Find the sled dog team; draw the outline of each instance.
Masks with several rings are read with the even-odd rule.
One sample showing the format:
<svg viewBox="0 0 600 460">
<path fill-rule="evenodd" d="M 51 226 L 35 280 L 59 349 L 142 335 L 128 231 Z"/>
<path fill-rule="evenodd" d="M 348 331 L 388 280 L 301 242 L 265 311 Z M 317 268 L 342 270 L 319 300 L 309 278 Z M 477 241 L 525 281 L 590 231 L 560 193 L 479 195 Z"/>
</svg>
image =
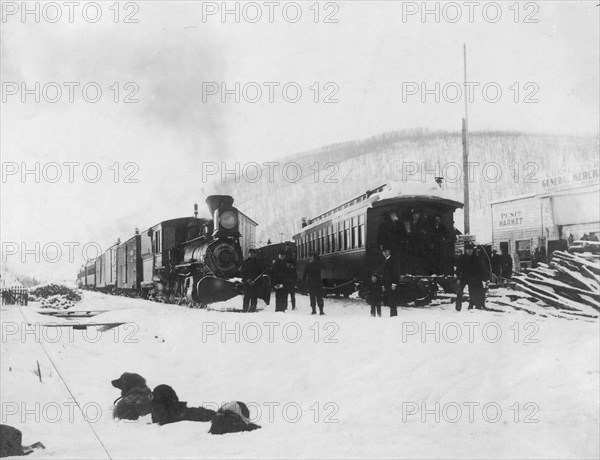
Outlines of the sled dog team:
<svg viewBox="0 0 600 460">
<path fill-rule="evenodd" d="M 125 372 L 119 378 L 112 381 L 112 385 L 121 391 L 121 395 L 114 403 L 113 417 L 117 419 L 136 420 L 141 417 L 151 413 L 153 423 L 161 425 L 183 421 L 211 422 L 209 433 L 214 434 L 222 434 L 256 430 L 262 427 L 249 421 L 249 410 L 244 402 L 232 401 L 224 404 L 216 411 L 202 407 L 188 407 L 186 402 L 180 401 L 174 389 L 168 385 L 163 384 L 159 385 L 152 390 L 148 387 L 144 378 L 138 374 Z"/>
<path fill-rule="evenodd" d="M 262 427 L 251 422 L 248 407 L 241 401 L 232 401 L 224 404 L 216 411 L 202 407 L 188 407 L 186 402 L 180 401 L 174 389 L 168 385 L 163 384 L 159 385 L 152 390 L 148 387 L 144 378 L 138 374 L 125 372 L 117 379 L 111 381 L 112 385 L 121 391 L 121 396 L 114 401 L 113 417 L 117 419 L 136 420 L 143 416 L 151 414 L 152 422 L 161 425 L 183 421 L 212 422 L 208 433 L 216 435 L 256 430 Z M 22 445 L 22 434 L 20 430 L 11 426 L 1 424 L 0 429 L 0 457 L 17 456 L 26 455 L 38 449 L 46 449 L 40 441 L 28 446 Z"/>
</svg>

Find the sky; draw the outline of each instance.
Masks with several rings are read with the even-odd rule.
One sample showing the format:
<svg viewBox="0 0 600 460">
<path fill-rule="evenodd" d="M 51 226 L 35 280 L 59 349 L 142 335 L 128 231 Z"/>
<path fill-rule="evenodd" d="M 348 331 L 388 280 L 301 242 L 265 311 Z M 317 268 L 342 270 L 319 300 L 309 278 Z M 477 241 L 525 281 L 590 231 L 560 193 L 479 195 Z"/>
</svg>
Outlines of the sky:
<svg viewBox="0 0 600 460">
<path fill-rule="evenodd" d="M 2 262 L 18 270 L 45 277 L 71 276 L 84 257 L 75 249 L 75 261 L 67 260 L 68 243 L 93 244 L 103 248 L 165 218 L 191 214 L 194 201 L 202 204 L 213 185 L 201 175 L 208 163 L 234 168 L 235 163 L 274 161 L 329 144 L 369 137 L 385 131 L 416 128 L 460 130 L 465 100 L 456 93 L 463 81 L 463 42 L 468 46 L 468 80 L 474 90 L 469 109 L 469 129 L 582 134 L 599 133 L 599 8 L 596 1 L 478 2 L 471 11 L 467 2 L 395 2 L 389 1 L 240 3 L 164 1 L 160 2 L 82 3 L 71 12 L 65 3 L 3 2 L 0 37 L 2 96 L 0 119 Z M 37 243 L 48 252 L 28 256 L 22 249 L 35 249 Z M 56 244 L 64 250 L 61 258 L 50 264 Z M 24 169 L 34 170 L 38 164 L 39 172 L 21 176 Z M 238 13 L 222 15 L 224 7 Z M 34 12 L 23 15 L 23 6 Z"/>
</svg>

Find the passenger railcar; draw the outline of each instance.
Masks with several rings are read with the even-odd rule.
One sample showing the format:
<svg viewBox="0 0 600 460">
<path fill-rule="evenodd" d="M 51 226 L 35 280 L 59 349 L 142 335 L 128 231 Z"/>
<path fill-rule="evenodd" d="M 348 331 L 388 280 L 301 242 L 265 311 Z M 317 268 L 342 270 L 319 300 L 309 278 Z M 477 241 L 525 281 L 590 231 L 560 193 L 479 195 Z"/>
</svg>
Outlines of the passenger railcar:
<svg viewBox="0 0 600 460">
<path fill-rule="evenodd" d="M 293 241 L 287 241 L 285 242 L 271 244 L 257 248 L 259 258 L 263 264 L 267 265 L 271 265 L 274 261 L 278 259 L 279 252 L 283 250 L 286 252 L 286 260 L 289 261 L 295 262 L 297 258 L 296 255 L 296 243 Z"/>
<path fill-rule="evenodd" d="M 408 238 L 397 242 L 397 269 L 409 300 L 424 299 L 437 289 L 437 281 L 453 275 L 454 251 L 454 213 L 456 209 L 462 207 L 462 203 L 446 198 L 441 187 L 405 183 L 401 184 L 382 185 L 309 220 L 303 219 L 303 228 L 293 238 L 296 243 L 298 258 L 297 266 L 300 276 L 309 260 L 311 253 L 318 253 L 323 267 L 322 275 L 327 292 L 348 295 L 356 289 L 355 282 L 366 280 L 372 273 L 381 272 L 384 261 L 381 251 L 381 229 L 390 214 L 395 213 L 399 218 L 399 224 L 410 230 L 412 214 L 419 211 L 425 229 L 431 224 L 434 216 L 439 216 L 442 226 L 449 231 L 445 243 L 433 245 L 425 237 L 416 239 Z"/>
</svg>

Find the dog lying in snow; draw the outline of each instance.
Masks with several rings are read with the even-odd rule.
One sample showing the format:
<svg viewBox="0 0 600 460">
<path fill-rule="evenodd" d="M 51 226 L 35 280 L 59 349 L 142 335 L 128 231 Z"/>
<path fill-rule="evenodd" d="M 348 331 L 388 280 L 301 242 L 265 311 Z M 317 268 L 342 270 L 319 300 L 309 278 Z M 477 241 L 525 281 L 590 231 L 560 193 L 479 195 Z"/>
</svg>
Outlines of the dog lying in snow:
<svg viewBox="0 0 600 460">
<path fill-rule="evenodd" d="M 209 433 L 218 435 L 222 434 L 256 430 L 262 427 L 249 421 L 249 416 L 250 416 L 248 408 L 243 402 L 233 401 L 222 405 L 213 419 Z"/>
<path fill-rule="evenodd" d="M 182 421 L 192 421 L 207 422 L 212 420 L 216 413 L 215 411 L 201 407 L 187 407 L 187 403 L 179 400 L 177 395 L 173 388 L 163 384 L 156 387 L 153 391 L 151 397 L 151 404 L 152 422 L 161 425 Z"/>
<path fill-rule="evenodd" d="M 0 457 L 17 456 L 27 455 L 37 449 L 45 449 L 45 446 L 41 442 L 37 442 L 29 446 L 24 446 L 21 444 L 22 440 L 22 434 L 20 430 L 8 425 L 0 425 Z"/>
<path fill-rule="evenodd" d="M 117 379 L 111 381 L 112 385 L 121 390 L 121 396 L 114 401 L 113 417 L 119 419 L 136 420 L 140 417 L 151 413 L 151 390 L 146 384 L 146 380 L 138 374 L 125 372 Z"/>
</svg>

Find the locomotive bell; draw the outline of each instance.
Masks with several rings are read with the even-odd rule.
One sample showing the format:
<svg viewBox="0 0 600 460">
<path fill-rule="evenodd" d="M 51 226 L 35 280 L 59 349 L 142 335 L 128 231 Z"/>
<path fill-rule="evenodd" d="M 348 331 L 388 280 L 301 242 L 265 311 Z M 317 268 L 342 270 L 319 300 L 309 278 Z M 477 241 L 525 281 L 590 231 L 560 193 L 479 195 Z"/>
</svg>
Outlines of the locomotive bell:
<svg viewBox="0 0 600 460">
<path fill-rule="evenodd" d="M 208 207 L 211 216 L 214 215 L 214 211 L 222 207 L 232 207 L 234 200 L 232 196 L 226 195 L 212 195 L 207 197 L 205 201 Z"/>
</svg>

